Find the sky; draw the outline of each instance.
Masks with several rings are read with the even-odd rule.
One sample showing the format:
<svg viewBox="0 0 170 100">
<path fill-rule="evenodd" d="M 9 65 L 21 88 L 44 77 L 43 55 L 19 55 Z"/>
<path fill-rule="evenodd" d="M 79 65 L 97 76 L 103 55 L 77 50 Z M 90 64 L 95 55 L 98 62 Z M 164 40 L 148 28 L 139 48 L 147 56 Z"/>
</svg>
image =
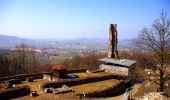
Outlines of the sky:
<svg viewBox="0 0 170 100">
<path fill-rule="evenodd" d="M 16 36 L 24 38 L 41 39 L 65 39 L 88 38 L 101 38 L 106 39 L 108 38 L 109 24 L 118 24 L 118 39 L 129 39 L 137 37 L 138 33 L 145 27 L 149 27 L 155 19 L 159 17 L 159 12 L 164 9 L 168 14 L 168 18 L 170 15 L 170 0 L 0 0 L 0 35 L 5 35 Z"/>
</svg>

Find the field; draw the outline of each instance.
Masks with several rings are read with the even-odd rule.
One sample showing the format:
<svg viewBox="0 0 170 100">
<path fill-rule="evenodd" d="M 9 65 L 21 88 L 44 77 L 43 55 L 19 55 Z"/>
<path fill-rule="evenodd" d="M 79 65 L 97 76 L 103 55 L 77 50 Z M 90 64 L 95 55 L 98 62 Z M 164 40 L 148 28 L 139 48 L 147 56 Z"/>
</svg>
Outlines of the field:
<svg viewBox="0 0 170 100">
<path fill-rule="evenodd" d="M 51 61 L 52 59 L 51 64 L 55 65 L 60 64 L 62 64 L 64 61 L 65 60 L 70 57 L 65 55 L 61 55 L 59 56 L 52 56 L 51 59 Z"/>
</svg>

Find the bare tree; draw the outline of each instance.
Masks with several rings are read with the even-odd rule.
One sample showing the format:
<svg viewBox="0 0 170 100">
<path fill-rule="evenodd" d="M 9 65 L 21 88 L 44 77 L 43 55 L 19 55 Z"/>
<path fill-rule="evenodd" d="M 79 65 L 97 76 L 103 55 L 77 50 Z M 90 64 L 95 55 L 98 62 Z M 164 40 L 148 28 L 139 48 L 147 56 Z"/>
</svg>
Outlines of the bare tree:
<svg viewBox="0 0 170 100">
<path fill-rule="evenodd" d="M 0 53 L 0 77 L 3 76 L 7 76 L 7 74 L 9 71 L 9 66 L 10 62 L 7 54 Z"/>
<path fill-rule="evenodd" d="M 30 47 L 25 43 L 23 42 L 17 46 L 16 47 L 13 51 L 12 55 L 12 59 L 13 63 L 12 62 L 13 66 L 14 66 L 16 67 L 15 74 L 19 74 L 23 73 L 27 74 L 25 73 L 33 73 L 35 70 L 36 65 L 37 67 L 37 58 L 35 54 L 35 48 L 31 47 Z"/>
<path fill-rule="evenodd" d="M 167 18 L 167 13 L 165 11 L 161 11 L 160 14 L 160 18 L 156 19 L 153 24 L 150 28 L 145 28 L 139 33 L 139 37 L 137 41 L 136 42 L 138 46 L 139 47 L 150 53 L 153 53 L 156 64 L 151 64 L 151 62 L 147 62 L 147 60 L 145 61 L 149 64 L 153 66 L 158 70 L 159 70 L 159 75 L 160 81 L 156 83 L 159 84 L 160 88 L 159 86 L 160 91 L 163 91 L 164 89 L 164 84 L 168 75 L 165 74 L 168 62 L 168 60 L 170 56 L 169 52 L 170 46 L 170 19 Z"/>
</svg>

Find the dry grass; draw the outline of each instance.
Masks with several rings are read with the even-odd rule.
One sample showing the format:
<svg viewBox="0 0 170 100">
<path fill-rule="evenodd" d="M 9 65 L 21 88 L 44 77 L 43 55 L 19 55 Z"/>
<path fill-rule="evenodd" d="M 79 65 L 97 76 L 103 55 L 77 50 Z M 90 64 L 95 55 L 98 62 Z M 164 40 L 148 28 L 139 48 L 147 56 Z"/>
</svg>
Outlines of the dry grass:
<svg viewBox="0 0 170 100">
<path fill-rule="evenodd" d="M 34 82 L 27 82 L 25 81 L 21 83 L 23 84 L 19 84 L 19 86 L 26 85 L 30 86 L 32 92 L 33 91 L 39 91 L 39 84 L 44 83 L 42 82 L 47 82 L 47 80 L 41 79 L 37 79 L 37 80 L 32 81 Z"/>
<path fill-rule="evenodd" d="M 105 72 L 93 73 L 83 72 L 85 73 L 75 73 L 75 75 L 77 75 L 81 78 L 88 77 L 97 76 L 110 75 L 111 75 L 111 73 Z"/>
<path fill-rule="evenodd" d="M 75 75 L 77 75 L 81 78 L 93 76 L 94 76 L 96 75 L 92 73 L 88 73 L 84 72 L 85 73 L 75 73 Z"/>
<path fill-rule="evenodd" d="M 144 83 L 145 82 L 141 83 L 139 87 L 138 88 L 136 93 L 134 93 L 134 96 L 139 97 L 144 96 L 144 93 L 155 92 L 156 92 L 157 86 L 157 84 L 152 82 L 146 82 Z"/>
<path fill-rule="evenodd" d="M 119 81 L 115 79 L 111 79 L 109 80 L 108 80 L 96 82 L 85 84 L 75 86 L 71 87 L 77 92 L 85 92 L 89 91 L 96 90 L 106 87 L 112 86 L 112 85 L 117 83 Z"/>
<path fill-rule="evenodd" d="M 148 76 L 147 72 L 144 71 L 144 68 L 138 67 L 136 67 L 136 73 L 140 76 Z"/>
<path fill-rule="evenodd" d="M 94 74 L 99 76 L 108 75 L 112 75 L 112 73 L 106 72 L 101 72 L 97 73 L 94 73 Z"/>
</svg>

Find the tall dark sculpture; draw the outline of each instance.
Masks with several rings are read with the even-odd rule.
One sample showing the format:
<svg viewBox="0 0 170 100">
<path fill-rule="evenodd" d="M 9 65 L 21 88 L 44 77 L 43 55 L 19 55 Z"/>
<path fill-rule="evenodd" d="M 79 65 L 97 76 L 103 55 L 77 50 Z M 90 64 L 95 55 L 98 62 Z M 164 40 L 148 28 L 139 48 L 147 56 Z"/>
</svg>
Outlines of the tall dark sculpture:
<svg viewBox="0 0 170 100">
<path fill-rule="evenodd" d="M 108 57 L 111 58 L 118 58 L 119 57 L 118 54 L 117 46 L 118 40 L 117 35 L 118 37 L 117 28 L 117 24 L 110 24 L 109 31 L 109 44 Z"/>
</svg>

